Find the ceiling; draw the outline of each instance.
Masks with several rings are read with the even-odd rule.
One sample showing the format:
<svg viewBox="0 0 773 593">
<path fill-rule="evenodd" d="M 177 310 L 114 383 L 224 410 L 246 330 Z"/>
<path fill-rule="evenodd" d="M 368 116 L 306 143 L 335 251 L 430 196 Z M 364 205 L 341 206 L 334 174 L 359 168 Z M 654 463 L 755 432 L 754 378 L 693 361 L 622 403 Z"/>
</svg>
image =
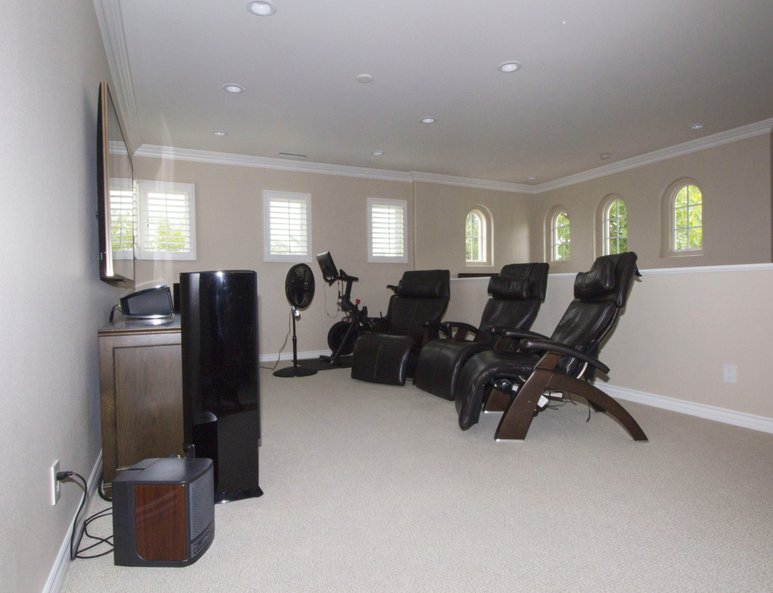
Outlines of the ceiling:
<svg viewBox="0 0 773 593">
<path fill-rule="evenodd" d="M 275 15 L 263 18 L 248 12 L 248 0 L 96 0 L 118 95 L 134 144 L 192 149 L 291 161 L 423 173 L 518 184 L 538 184 L 773 118 L 773 2 L 769 0 L 491 0 L 476 2 L 453 0 L 331 1 L 273 0 Z M 523 66 L 514 73 L 501 73 L 498 65 L 515 59 Z M 224 92 L 225 83 L 238 83 L 246 89 L 240 95 Z M 423 116 L 436 117 L 434 124 L 420 123 Z M 357 82 L 360 74 L 370 75 L 372 82 Z M 704 125 L 699 131 L 689 128 L 696 121 Z"/>
</svg>

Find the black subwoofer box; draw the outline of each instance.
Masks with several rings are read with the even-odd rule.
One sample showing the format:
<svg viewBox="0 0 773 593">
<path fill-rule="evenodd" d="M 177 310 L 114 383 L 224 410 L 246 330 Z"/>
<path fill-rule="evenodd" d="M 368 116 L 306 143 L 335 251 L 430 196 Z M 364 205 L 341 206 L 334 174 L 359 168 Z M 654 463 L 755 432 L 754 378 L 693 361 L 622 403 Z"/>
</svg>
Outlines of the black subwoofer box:
<svg viewBox="0 0 773 593">
<path fill-rule="evenodd" d="M 185 566 L 194 562 L 206 551 L 214 538 L 214 500 L 213 496 L 214 478 L 212 460 L 203 458 L 160 458 L 144 460 L 122 471 L 112 482 L 114 546 L 114 564 L 125 566 L 155 566 L 168 567 Z"/>
</svg>

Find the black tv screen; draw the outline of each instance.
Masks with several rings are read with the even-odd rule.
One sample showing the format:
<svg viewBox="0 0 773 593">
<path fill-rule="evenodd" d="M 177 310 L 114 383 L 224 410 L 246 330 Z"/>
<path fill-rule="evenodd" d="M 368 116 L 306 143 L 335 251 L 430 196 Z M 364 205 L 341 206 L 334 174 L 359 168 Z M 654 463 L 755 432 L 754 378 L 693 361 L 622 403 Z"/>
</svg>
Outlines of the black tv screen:
<svg viewBox="0 0 773 593">
<path fill-rule="evenodd" d="M 339 279 L 339 274 L 331 255 L 329 251 L 328 251 L 315 255 L 323 275 L 324 280 L 331 285 L 337 280 Z"/>
</svg>

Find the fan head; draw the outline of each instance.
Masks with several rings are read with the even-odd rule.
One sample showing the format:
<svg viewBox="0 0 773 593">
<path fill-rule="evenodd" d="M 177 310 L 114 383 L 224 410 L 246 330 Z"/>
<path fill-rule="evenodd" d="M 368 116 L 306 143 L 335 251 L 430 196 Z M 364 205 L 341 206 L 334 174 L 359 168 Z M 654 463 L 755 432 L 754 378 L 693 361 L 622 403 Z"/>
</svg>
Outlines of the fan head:
<svg viewBox="0 0 773 593">
<path fill-rule="evenodd" d="M 315 290 L 315 282 L 313 273 L 311 269 L 308 265 L 301 263 L 293 266 L 288 272 L 286 277 L 285 288 L 286 297 L 290 305 L 300 310 L 307 308 L 311 304 Z"/>
</svg>

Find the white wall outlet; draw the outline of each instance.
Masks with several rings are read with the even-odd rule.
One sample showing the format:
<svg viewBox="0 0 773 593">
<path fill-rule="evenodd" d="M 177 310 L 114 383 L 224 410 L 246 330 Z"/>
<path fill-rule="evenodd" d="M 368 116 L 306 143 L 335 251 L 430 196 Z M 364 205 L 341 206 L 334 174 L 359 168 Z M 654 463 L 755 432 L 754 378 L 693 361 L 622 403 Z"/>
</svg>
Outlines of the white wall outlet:
<svg viewBox="0 0 773 593">
<path fill-rule="evenodd" d="M 724 383 L 733 384 L 737 383 L 737 379 L 738 369 L 737 365 L 731 364 L 723 364 L 723 379 Z"/>
<path fill-rule="evenodd" d="M 61 493 L 59 480 L 57 478 L 57 474 L 60 470 L 60 461 L 56 460 L 50 467 L 50 503 L 52 506 L 57 504 L 60 498 Z"/>
</svg>

